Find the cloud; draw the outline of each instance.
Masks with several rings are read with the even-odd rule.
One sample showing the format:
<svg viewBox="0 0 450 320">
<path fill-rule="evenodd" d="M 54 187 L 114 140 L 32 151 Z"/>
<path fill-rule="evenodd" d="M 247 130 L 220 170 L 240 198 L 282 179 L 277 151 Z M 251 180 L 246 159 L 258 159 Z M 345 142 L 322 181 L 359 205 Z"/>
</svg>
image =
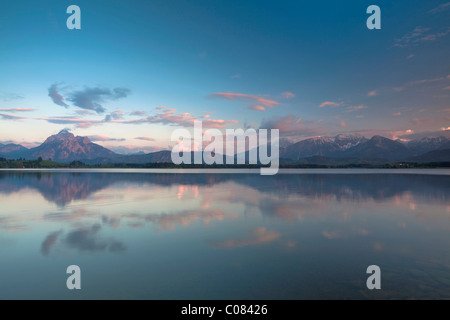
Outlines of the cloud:
<svg viewBox="0 0 450 320">
<path fill-rule="evenodd" d="M 93 142 L 98 141 L 126 141 L 126 139 L 124 138 L 113 138 L 105 136 L 99 135 L 92 135 L 87 137 Z"/>
<path fill-rule="evenodd" d="M 264 244 L 272 242 L 276 240 L 280 237 L 280 234 L 274 231 L 268 230 L 263 227 L 257 228 L 253 230 L 251 236 L 247 238 L 243 239 L 232 239 L 222 242 L 213 245 L 218 248 L 237 248 L 249 246 L 256 245 Z"/>
<path fill-rule="evenodd" d="M 258 105 L 255 105 L 247 107 L 252 110 L 261 111 L 265 111 L 266 109 L 266 107 Z"/>
<path fill-rule="evenodd" d="M 28 117 L 24 117 L 13 115 L 8 114 L 4 114 L 0 113 L 0 117 L 5 120 L 15 120 L 28 119 Z"/>
<path fill-rule="evenodd" d="M 33 118 L 36 120 L 41 120 L 46 121 L 50 123 L 57 124 L 62 124 L 75 125 L 80 128 L 88 128 L 94 125 L 103 123 L 103 120 L 96 120 L 80 119 L 75 117 L 69 116 L 62 116 L 58 117 L 54 117 L 38 118 Z"/>
<path fill-rule="evenodd" d="M 276 117 L 264 118 L 261 124 L 260 129 L 279 129 L 280 133 L 280 136 L 303 137 L 308 137 L 320 135 L 324 134 L 324 129 L 310 121 L 306 121 L 293 115 L 289 115 L 282 117 Z"/>
<path fill-rule="evenodd" d="M 148 141 L 155 141 L 155 139 L 150 137 L 136 137 L 135 139 L 139 140 Z"/>
<path fill-rule="evenodd" d="M 271 108 L 275 106 L 280 104 L 279 102 L 262 97 L 258 96 L 245 94 L 237 93 L 225 92 L 221 92 L 223 93 L 213 93 L 211 96 L 224 98 L 230 100 L 247 101 L 256 102 L 261 105 Z"/>
<path fill-rule="evenodd" d="M 449 82 L 450 80 L 450 75 L 446 75 L 448 76 L 441 76 L 433 78 L 423 79 L 416 80 L 408 82 L 398 87 L 395 87 L 394 90 L 398 92 L 402 91 L 410 87 L 421 85 L 436 83 Z"/>
<path fill-rule="evenodd" d="M 430 131 L 414 132 L 411 130 L 406 130 L 411 132 L 404 132 L 403 134 L 399 134 L 398 137 L 399 138 L 403 140 L 407 140 L 420 139 L 426 137 L 436 137 L 443 136 L 447 138 L 448 139 L 450 139 L 450 127 L 448 128 L 443 127 L 436 131 Z"/>
<path fill-rule="evenodd" d="M 401 112 L 397 112 L 392 114 L 394 115 L 392 116 L 400 116 L 401 114 Z"/>
<path fill-rule="evenodd" d="M 129 114 L 132 116 L 143 116 L 147 114 L 147 112 L 143 111 L 134 111 Z"/>
<path fill-rule="evenodd" d="M 343 105 L 342 101 L 341 103 L 339 103 L 330 101 L 326 101 L 322 103 L 318 106 L 321 108 L 328 106 L 334 107 L 338 107 Z"/>
<path fill-rule="evenodd" d="M 435 120 L 431 118 L 415 118 L 411 120 L 410 119 L 410 123 L 416 126 L 420 126 L 432 124 L 436 121 Z"/>
<path fill-rule="evenodd" d="M 348 126 L 347 125 L 346 121 L 342 120 L 340 123 L 340 127 L 344 128 Z"/>
<path fill-rule="evenodd" d="M 54 83 L 56 84 L 51 85 L 49 89 L 48 90 L 48 96 L 51 98 L 54 103 L 60 106 L 67 108 L 70 106 L 64 102 L 64 98 L 63 97 L 58 91 L 58 84 Z"/>
<path fill-rule="evenodd" d="M 241 77 L 241 74 L 235 74 L 230 77 L 232 79 L 241 79 L 242 75 Z"/>
<path fill-rule="evenodd" d="M 437 7 L 432 9 L 432 10 L 429 11 L 429 13 L 436 14 L 447 10 L 450 9 L 450 2 L 448 2 L 443 4 L 442 4 Z"/>
<path fill-rule="evenodd" d="M 194 120 L 199 120 L 195 116 L 190 113 L 180 113 L 176 112 L 176 109 L 170 108 L 162 108 L 163 112 L 149 117 L 124 121 L 120 123 L 132 124 L 151 123 L 158 123 L 168 125 L 189 127 L 193 126 Z M 203 127 L 218 128 L 223 128 L 230 124 L 237 123 L 237 120 L 220 120 L 208 119 L 202 121 Z"/>
<path fill-rule="evenodd" d="M 406 58 L 409 59 L 413 58 L 415 55 L 413 54 L 408 55 Z"/>
<path fill-rule="evenodd" d="M 118 120 L 124 120 L 123 111 L 119 110 L 116 111 L 109 113 L 111 114 L 106 115 L 104 121 L 107 122 Z"/>
<path fill-rule="evenodd" d="M 31 108 L 1 108 L 0 111 L 9 112 L 29 112 L 34 111 L 37 109 Z"/>
<path fill-rule="evenodd" d="M 406 34 L 400 38 L 395 39 L 394 47 L 400 47 L 400 48 L 419 45 L 421 42 L 430 41 L 434 41 L 439 38 L 447 36 L 450 32 L 450 26 L 447 30 L 435 33 L 428 32 L 432 29 L 429 28 L 418 26 L 413 31 Z"/>
<path fill-rule="evenodd" d="M 92 88 L 86 87 L 84 90 L 72 92 L 69 99 L 75 106 L 88 110 L 92 110 L 100 114 L 105 112 L 106 110 L 101 103 L 110 100 L 115 100 L 123 98 L 127 96 L 130 92 L 130 90 L 125 88 L 115 88 L 111 90 L 106 88 Z"/>
<path fill-rule="evenodd" d="M 283 98 L 287 99 L 291 99 L 296 97 L 296 95 L 294 93 L 287 91 L 285 92 L 284 92 L 281 94 Z"/>
<path fill-rule="evenodd" d="M 369 97 L 373 97 L 378 95 L 378 91 L 377 90 L 373 90 L 371 91 L 366 95 Z"/>
<path fill-rule="evenodd" d="M 345 112 L 353 112 L 365 109 L 369 108 L 368 107 L 364 105 L 358 105 L 356 106 L 350 106 L 346 108 Z"/>
<path fill-rule="evenodd" d="M 0 92 L 0 99 L 4 101 L 5 102 L 9 102 L 15 100 L 23 99 L 24 97 L 20 95 L 13 93 Z"/>
</svg>

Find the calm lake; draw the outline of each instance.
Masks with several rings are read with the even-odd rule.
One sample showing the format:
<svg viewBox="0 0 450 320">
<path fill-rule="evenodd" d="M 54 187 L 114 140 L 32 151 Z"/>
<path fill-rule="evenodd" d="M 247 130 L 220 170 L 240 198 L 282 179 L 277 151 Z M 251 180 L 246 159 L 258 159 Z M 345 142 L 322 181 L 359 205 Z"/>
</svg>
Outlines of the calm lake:
<svg viewBox="0 0 450 320">
<path fill-rule="evenodd" d="M 450 299 L 450 170 L 352 170 L 285 170 L 274 176 L 260 176 L 258 170 L 213 171 L 163 170 L 0 170 L 0 299 L 392 299 Z M 381 290 L 368 290 L 366 268 L 377 264 L 381 269 Z M 67 290 L 68 265 L 78 265 L 81 269 L 81 290 Z"/>
</svg>

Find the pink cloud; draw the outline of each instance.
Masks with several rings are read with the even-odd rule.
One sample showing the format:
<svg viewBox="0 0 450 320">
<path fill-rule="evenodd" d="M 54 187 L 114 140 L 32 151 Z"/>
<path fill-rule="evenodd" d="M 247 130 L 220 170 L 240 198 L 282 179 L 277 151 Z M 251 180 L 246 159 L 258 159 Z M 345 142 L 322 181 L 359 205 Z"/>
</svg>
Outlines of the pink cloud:
<svg viewBox="0 0 450 320">
<path fill-rule="evenodd" d="M 203 127 L 210 128 L 223 128 L 230 124 L 237 123 L 238 123 L 238 120 L 221 120 L 207 119 L 209 120 L 204 120 L 202 123 Z"/>
<path fill-rule="evenodd" d="M 151 116 L 146 118 L 123 121 L 120 123 L 130 124 L 153 123 L 158 123 L 167 125 L 182 126 L 189 127 L 193 126 L 194 121 L 199 119 L 193 115 L 189 113 L 177 113 L 175 109 L 164 109 L 162 113 Z M 209 119 L 209 117 L 202 121 L 203 126 L 206 127 L 222 128 L 230 124 L 237 123 L 239 122 L 236 120 L 231 120 Z"/>
<path fill-rule="evenodd" d="M 255 105 L 247 107 L 252 110 L 261 111 L 265 111 L 266 109 L 266 107 L 259 105 Z"/>
<path fill-rule="evenodd" d="M 296 95 L 294 93 L 287 91 L 285 92 L 284 92 L 281 94 L 283 98 L 288 99 L 290 99 L 296 97 Z"/>
<path fill-rule="evenodd" d="M 275 106 L 280 104 L 279 102 L 262 97 L 254 95 L 243 94 L 239 93 L 223 92 L 225 93 L 213 93 L 212 96 L 221 97 L 230 100 L 231 100 L 254 101 L 267 107 L 271 108 Z"/>
<path fill-rule="evenodd" d="M 339 103 L 330 101 L 326 101 L 322 103 L 318 106 L 321 108 L 328 106 L 335 107 L 343 106 L 341 105 L 344 103 Z"/>
<path fill-rule="evenodd" d="M 14 115 L 6 114 L 0 114 L 0 117 L 4 119 L 5 120 L 15 120 L 28 119 L 27 117 L 23 117 Z"/>
<path fill-rule="evenodd" d="M 394 115 L 392 116 L 400 116 L 401 114 L 401 112 L 397 112 L 392 114 Z"/>
<path fill-rule="evenodd" d="M 370 97 L 373 97 L 378 95 L 378 92 L 375 90 L 371 91 L 368 93 L 369 98 Z"/>
</svg>

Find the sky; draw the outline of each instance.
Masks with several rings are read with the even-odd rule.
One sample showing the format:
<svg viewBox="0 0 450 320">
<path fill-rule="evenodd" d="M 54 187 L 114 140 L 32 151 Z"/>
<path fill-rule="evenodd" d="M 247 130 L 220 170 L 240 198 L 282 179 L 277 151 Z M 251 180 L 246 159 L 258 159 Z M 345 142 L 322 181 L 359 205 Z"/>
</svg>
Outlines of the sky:
<svg viewBox="0 0 450 320">
<path fill-rule="evenodd" d="M 79 0 L 66 1 L 56 0 L 28 1 L 16 0 L 3 4 L 0 14 L 0 143 L 19 143 L 27 147 L 37 146 L 49 136 L 65 129 L 118 152 L 155 151 L 172 147 L 171 134 L 177 128 L 191 128 L 194 120 L 203 120 L 203 127 L 220 129 L 275 128 L 280 130 L 280 137 L 293 142 L 316 136 L 333 136 L 339 134 L 382 135 L 389 138 L 406 140 L 429 136 L 443 135 L 450 138 L 450 1 L 391 1 L 377 0 L 320 1 L 214 0 L 89 1 Z M 381 8 L 381 29 L 368 30 L 366 8 L 373 3 Z M 74 4 L 81 8 L 81 30 L 68 29 L 66 8 Z"/>
</svg>

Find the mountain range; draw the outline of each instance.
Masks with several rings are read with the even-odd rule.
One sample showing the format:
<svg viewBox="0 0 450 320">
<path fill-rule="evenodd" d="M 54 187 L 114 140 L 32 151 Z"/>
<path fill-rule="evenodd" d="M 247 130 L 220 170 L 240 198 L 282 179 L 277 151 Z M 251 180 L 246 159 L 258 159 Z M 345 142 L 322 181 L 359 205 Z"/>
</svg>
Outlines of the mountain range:
<svg viewBox="0 0 450 320">
<path fill-rule="evenodd" d="M 317 164 L 342 163 L 379 163 L 383 161 L 434 162 L 450 162 L 450 140 L 445 137 L 430 137 L 403 142 L 376 135 L 369 139 L 358 135 L 347 136 L 343 135 L 339 135 L 332 137 L 318 137 L 306 139 L 280 148 L 280 162 L 292 164 L 299 163 Z M 130 155 L 119 154 L 92 142 L 88 137 L 75 136 L 67 130 L 63 130 L 57 134 L 49 137 L 40 146 L 29 149 L 17 144 L 0 144 L 0 157 L 11 159 L 20 159 L 35 160 L 40 157 L 46 160 L 50 159 L 57 162 L 68 163 L 75 161 L 81 161 L 89 165 L 102 164 L 121 164 L 171 163 L 171 151 L 167 150 L 155 152 Z"/>
</svg>

